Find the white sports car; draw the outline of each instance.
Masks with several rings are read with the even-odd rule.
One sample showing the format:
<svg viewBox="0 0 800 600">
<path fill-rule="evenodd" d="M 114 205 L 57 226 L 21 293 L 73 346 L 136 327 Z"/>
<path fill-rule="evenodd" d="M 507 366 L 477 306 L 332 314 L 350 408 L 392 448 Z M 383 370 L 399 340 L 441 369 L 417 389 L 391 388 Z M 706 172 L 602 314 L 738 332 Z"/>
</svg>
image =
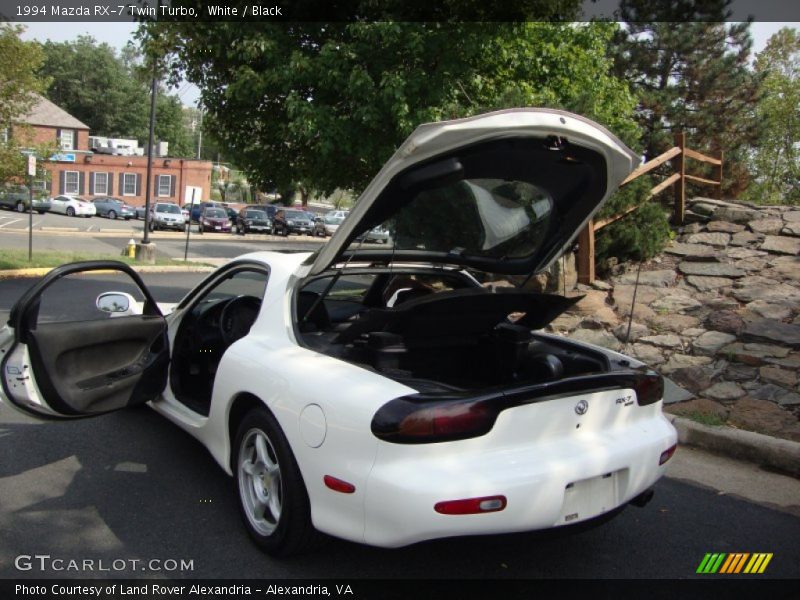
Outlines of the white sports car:
<svg viewBox="0 0 800 600">
<path fill-rule="evenodd" d="M 71 217 L 76 216 L 82 216 L 91 217 L 96 215 L 96 207 L 90 202 L 78 196 L 66 194 L 54 197 L 50 199 L 51 208 L 51 212 L 64 214 Z"/>
<path fill-rule="evenodd" d="M 302 551 L 320 532 L 375 546 L 396 547 L 432 538 L 536 530 L 603 519 L 630 503 L 645 504 L 676 446 L 676 431 L 662 414 L 663 379 L 638 361 L 612 351 L 537 332 L 575 300 L 484 283 L 515 276 L 517 282 L 551 264 L 638 162 L 636 155 L 605 129 L 577 115 L 547 109 L 517 109 L 420 126 L 380 171 L 328 244 L 313 254 L 252 253 L 237 258 L 208 276 L 165 317 L 139 277 L 127 266 L 113 261 L 68 264 L 52 271 L 18 301 L 0 335 L 3 399 L 28 414 L 49 418 L 79 418 L 145 403 L 201 441 L 235 482 L 245 526 L 258 545 L 273 555 Z M 48 289 L 80 273 L 112 270 L 132 280 L 124 292 L 92 293 L 86 318 L 56 298 L 54 319 L 47 315 Z M 389 245 L 360 245 L 355 238 L 379 225 L 392 233 Z M 139 310 L 128 291 L 142 297 Z"/>
</svg>

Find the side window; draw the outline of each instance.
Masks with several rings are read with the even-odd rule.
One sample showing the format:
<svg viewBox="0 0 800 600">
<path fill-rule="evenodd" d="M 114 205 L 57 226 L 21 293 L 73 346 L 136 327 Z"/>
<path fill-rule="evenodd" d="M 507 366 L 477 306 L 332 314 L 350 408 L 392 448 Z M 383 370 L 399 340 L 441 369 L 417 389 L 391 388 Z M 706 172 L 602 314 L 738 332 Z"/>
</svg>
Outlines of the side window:
<svg viewBox="0 0 800 600">
<path fill-rule="evenodd" d="M 126 274 L 121 272 L 91 272 L 77 273 L 65 276 L 49 285 L 40 296 L 37 323 L 50 323 L 80 322 L 104 320 L 141 314 L 144 305 L 145 297 L 138 285 Z"/>
<path fill-rule="evenodd" d="M 326 301 L 339 301 L 362 302 L 367 292 L 372 285 L 376 276 L 368 274 L 353 274 L 349 275 L 345 274 L 338 278 L 326 297 Z M 326 277 L 313 281 L 303 288 L 304 291 L 313 292 L 318 294 L 322 294 L 330 283 L 331 277 Z"/>
<path fill-rule="evenodd" d="M 252 296 L 262 301 L 265 293 L 268 276 L 264 271 L 245 269 L 233 273 L 228 277 L 219 282 L 211 289 L 201 296 L 198 303 L 213 302 L 234 298 L 238 296 Z"/>
</svg>

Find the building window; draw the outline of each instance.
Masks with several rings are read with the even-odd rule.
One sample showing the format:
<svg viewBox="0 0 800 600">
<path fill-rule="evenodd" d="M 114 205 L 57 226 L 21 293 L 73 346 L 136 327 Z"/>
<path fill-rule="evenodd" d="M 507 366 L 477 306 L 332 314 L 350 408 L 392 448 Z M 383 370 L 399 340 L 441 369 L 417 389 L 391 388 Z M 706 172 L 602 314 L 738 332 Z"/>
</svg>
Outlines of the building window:
<svg viewBox="0 0 800 600">
<path fill-rule="evenodd" d="M 94 189 L 93 193 L 97 195 L 103 195 L 108 194 L 108 173 L 98 172 L 94 174 Z"/>
<path fill-rule="evenodd" d="M 65 175 L 64 182 L 64 194 L 78 194 L 79 192 L 80 177 L 78 171 L 65 171 L 64 174 Z"/>
<path fill-rule="evenodd" d="M 74 149 L 74 136 L 75 132 L 72 130 L 65 129 L 67 130 L 60 130 L 59 133 L 59 140 L 58 138 L 59 145 L 62 150 L 70 150 Z"/>
<path fill-rule="evenodd" d="M 136 196 L 136 174 L 128 173 L 123 173 L 123 195 L 130 196 Z"/>
<path fill-rule="evenodd" d="M 158 175 L 157 188 L 157 196 L 162 197 L 169 197 L 172 195 L 171 190 L 172 175 Z"/>
</svg>

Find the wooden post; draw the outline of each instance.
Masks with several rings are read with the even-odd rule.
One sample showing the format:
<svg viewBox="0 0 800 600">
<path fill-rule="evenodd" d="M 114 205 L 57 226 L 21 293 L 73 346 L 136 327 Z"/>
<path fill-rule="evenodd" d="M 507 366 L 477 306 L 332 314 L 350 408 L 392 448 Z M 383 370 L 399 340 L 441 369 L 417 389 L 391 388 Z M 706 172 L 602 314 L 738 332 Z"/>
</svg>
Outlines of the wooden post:
<svg viewBox="0 0 800 600">
<path fill-rule="evenodd" d="M 578 239 L 578 255 L 577 259 L 578 265 L 578 282 L 584 284 L 589 285 L 595 281 L 595 248 L 594 221 L 590 220 L 585 228 L 580 233 Z"/>
<path fill-rule="evenodd" d="M 721 200 L 722 198 L 722 185 L 723 167 L 724 153 L 721 149 L 719 152 L 719 165 L 714 167 L 714 171 L 713 178 L 719 182 L 716 191 L 716 199 Z"/>
<path fill-rule="evenodd" d="M 685 210 L 685 158 L 684 154 L 685 144 L 685 133 L 679 132 L 674 135 L 674 144 L 682 151 L 676 156 L 674 162 L 676 173 L 680 176 L 674 184 L 674 209 L 673 222 L 677 225 L 682 225 L 684 220 Z"/>
</svg>

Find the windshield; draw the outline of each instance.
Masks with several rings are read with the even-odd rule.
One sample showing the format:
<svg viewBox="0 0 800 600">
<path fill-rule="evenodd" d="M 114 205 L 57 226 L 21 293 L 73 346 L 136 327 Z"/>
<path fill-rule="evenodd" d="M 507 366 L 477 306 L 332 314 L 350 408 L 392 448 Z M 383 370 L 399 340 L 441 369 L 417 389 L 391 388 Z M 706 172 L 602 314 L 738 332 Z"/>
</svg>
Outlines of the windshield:
<svg viewBox="0 0 800 600">
<path fill-rule="evenodd" d="M 245 214 L 246 218 L 265 220 L 267 219 L 267 214 L 262 211 L 254 211 L 250 210 L 252 211 L 247 211 Z"/>
<path fill-rule="evenodd" d="M 228 216 L 225 211 L 221 209 L 215 208 L 210 208 L 205 210 L 204 216 L 208 218 L 224 218 Z"/>
<path fill-rule="evenodd" d="M 387 230 L 395 250 L 414 250 L 440 252 L 491 258 L 519 258 L 535 253 L 545 238 L 553 212 L 553 199 L 545 190 L 529 182 L 494 178 L 463 179 L 450 184 L 420 191 L 388 219 L 372 231 Z M 354 248 L 361 243 L 357 241 L 350 245 Z"/>
<path fill-rule="evenodd" d="M 165 204 L 159 204 L 155 207 L 157 212 L 177 214 L 181 214 L 181 210 L 177 205 Z"/>
<path fill-rule="evenodd" d="M 324 223 L 330 225 L 337 225 L 341 224 L 344 220 L 344 217 L 340 216 L 326 216 L 324 219 Z"/>
<path fill-rule="evenodd" d="M 285 214 L 287 219 L 306 219 L 308 218 L 306 214 L 300 211 L 286 211 Z"/>
</svg>

